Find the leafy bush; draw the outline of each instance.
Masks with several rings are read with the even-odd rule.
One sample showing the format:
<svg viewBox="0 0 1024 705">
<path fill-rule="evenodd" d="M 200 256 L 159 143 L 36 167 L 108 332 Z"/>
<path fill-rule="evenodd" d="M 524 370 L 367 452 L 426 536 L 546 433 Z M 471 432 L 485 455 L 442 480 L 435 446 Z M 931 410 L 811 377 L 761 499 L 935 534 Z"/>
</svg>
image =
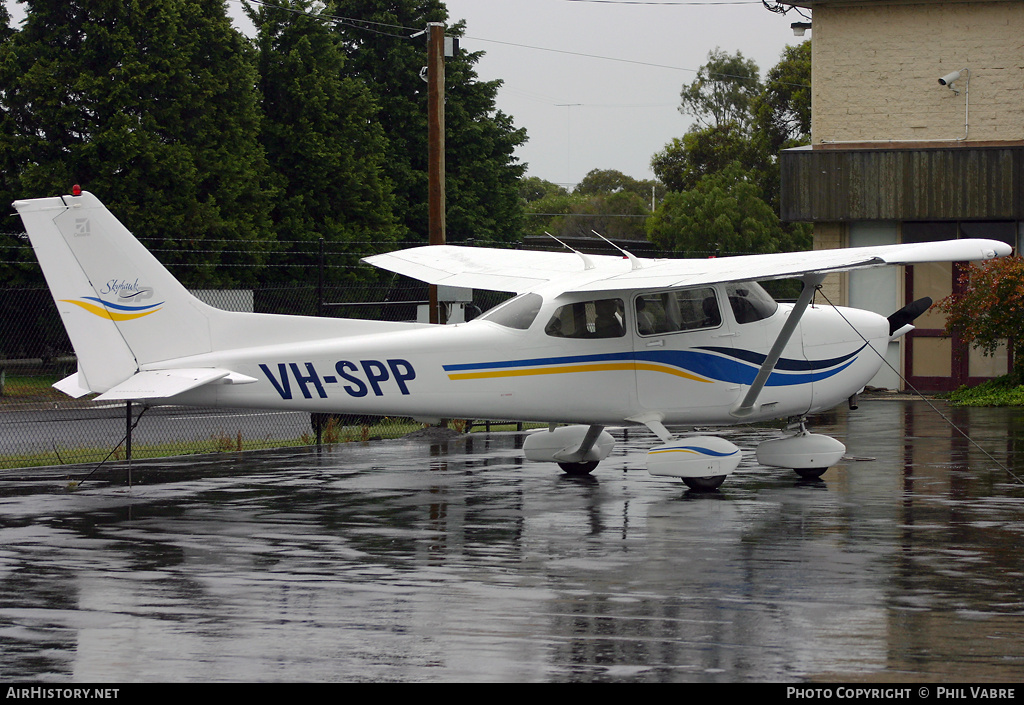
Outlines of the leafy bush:
<svg viewBox="0 0 1024 705">
<path fill-rule="evenodd" d="M 987 355 L 993 355 L 1001 344 L 1008 341 L 1013 357 L 1013 369 L 1010 376 L 1018 384 L 1024 380 L 1024 257 L 1014 256 L 992 260 L 981 265 L 971 265 L 960 277 L 955 292 L 940 302 L 937 308 L 947 314 L 947 332 L 960 334 L 965 341 L 980 349 Z"/>
<path fill-rule="evenodd" d="M 1020 376 L 1015 373 L 987 381 L 973 388 L 963 387 L 949 394 L 949 401 L 955 406 L 1024 406 L 1024 385 Z"/>
</svg>

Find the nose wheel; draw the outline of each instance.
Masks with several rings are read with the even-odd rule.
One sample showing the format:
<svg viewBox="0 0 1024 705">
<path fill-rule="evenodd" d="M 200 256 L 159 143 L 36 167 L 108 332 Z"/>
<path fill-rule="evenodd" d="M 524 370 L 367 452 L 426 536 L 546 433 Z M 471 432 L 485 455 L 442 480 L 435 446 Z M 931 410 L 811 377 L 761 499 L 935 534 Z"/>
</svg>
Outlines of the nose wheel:
<svg viewBox="0 0 1024 705">
<path fill-rule="evenodd" d="M 809 480 L 818 479 L 828 470 L 827 466 L 822 468 L 794 468 L 794 471 L 803 479 Z"/>
<path fill-rule="evenodd" d="M 591 461 L 589 462 L 559 462 L 558 465 L 567 475 L 574 476 L 579 476 L 588 475 L 598 466 L 598 461 Z"/>
<path fill-rule="evenodd" d="M 727 475 L 719 475 L 717 476 L 693 477 L 683 477 L 681 478 L 688 488 L 694 491 L 703 492 L 708 492 L 718 489 L 726 479 Z"/>
</svg>

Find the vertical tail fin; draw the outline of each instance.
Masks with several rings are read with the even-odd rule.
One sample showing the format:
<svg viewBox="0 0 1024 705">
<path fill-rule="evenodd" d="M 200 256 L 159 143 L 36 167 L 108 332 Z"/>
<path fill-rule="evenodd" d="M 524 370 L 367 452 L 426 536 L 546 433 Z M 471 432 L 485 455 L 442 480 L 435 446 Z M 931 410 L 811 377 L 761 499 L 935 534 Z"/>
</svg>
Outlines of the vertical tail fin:
<svg viewBox="0 0 1024 705">
<path fill-rule="evenodd" d="M 211 351 L 211 309 L 194 297 L 152 256 L 94 195 L 84 192 L 80 195 L 17 201 L 14 205 L 21 217 L 79 361 L 79 386 L 101 393 L 129 378 L 143 365 L 168 359 L 203 353 Z"/>
</svg>

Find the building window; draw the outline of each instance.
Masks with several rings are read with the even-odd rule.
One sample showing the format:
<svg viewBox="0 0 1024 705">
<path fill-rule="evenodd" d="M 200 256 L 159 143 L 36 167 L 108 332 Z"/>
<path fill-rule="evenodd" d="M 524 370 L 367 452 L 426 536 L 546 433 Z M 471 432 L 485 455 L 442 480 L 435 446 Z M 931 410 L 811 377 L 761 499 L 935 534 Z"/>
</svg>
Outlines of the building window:
<svg viewBox="0 0 1024 705">
<path fill-rule="evenodd" d="M 950 240 L 961 238 L 975 238 L 997 240 L 1019 249 L 1023 224 L 1013 221 L 911 221 L 902 223 L 902 242 L 909 243 Z"/>
</svg>

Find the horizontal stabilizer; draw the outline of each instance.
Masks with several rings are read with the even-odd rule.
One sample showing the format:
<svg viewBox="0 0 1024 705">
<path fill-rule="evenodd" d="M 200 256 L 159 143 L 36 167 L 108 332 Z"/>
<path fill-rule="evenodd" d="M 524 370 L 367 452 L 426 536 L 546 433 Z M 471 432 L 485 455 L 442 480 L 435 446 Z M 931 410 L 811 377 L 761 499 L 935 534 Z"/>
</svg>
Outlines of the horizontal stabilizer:
<svg viewBox="0 0 1024 705">
<path fill-rule="evenodd" d="M 137 373 L 127 380 L 117 385 L 98 397 L 97 401 L 116 400 L 134 400 L 167 398 L 216 381 L 237 384 L 241 384 L 258 381 L 253 378 L 220 368 L 184 368 L 178 369 L 145 371 Z"/>
<path fill-rule="evenodd" d="M 56 389 L 73 398 L 79 398 L 92 392 L 92 390 L 83 385 L 83 381 L 78 370 L 76 372 L 51 385 Z"/>
</svg>

